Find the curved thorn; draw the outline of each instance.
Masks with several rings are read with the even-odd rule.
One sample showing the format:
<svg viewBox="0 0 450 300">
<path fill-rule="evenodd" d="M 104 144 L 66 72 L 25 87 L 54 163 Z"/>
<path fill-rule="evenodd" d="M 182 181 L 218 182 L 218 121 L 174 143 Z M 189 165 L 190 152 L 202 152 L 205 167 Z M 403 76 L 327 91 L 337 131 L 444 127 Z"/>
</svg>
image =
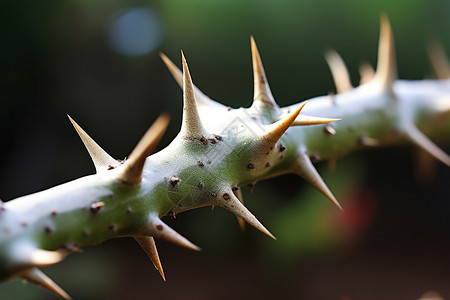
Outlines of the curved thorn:
<svg viewBox="0 0 450 300">
<path fill-rule="evenodd" d="M 46 275 L 38 269 L 37 268 L 33 268 L 22 272 L 19 276 L 20 277 L 28 281 L 41 286 L 52 292 L 56 294 L 62 298 L 67 300 L 71 300 L 72 298 L 61 288 L 53 281 Z"/>
<path fill-rule="evenodd" d="M 391 89 L 393 83 L 397 78 L 396 62 L 395 53 L 395 48 L 393 36 L 391 27 L 390 23 L 388 19 L 385 15 L 381 15 L 380 35 L 379 46 L 378 58 L 377 69 L 375 76 L 375 80 L 379 82 L 383 86 L 387 88 Z"/>
<path fill-rule="evenodd" d="M 134 236 L 135 239 L 140 245 L 146 253 L 150 260 L 151 260 L 153 264 L 160 274 L 164 281 L 166 281 L 162 265 L 161 264 L 156 246 L 156 244 L 152 236 Z"/>
<path fill-rule="evenodd" d="M 233 190 L 233 192 L 239 201 L 244 205 L 244 202 L 242 193 L 240 189 L 236 189 L 238 190 Z M 241 217 L 237 216 L 236 216 L 239 226 L 242 232 L 245 232 L 245 222 Z"/>
<path fill-rule="evenodd" d="M 251 45 L 252 59 L 254 79 L 254 90 L 253 105 L 257 103 L 272 108 L 279 108 L 275 101 L 270 89 L 263 66 L 262 61 L 255 42 L 253 36 L 251 36 Z"/>
<path fill-rule="evenodd" d="M 403 131 L 406 137 L 413 143 L 446 165 L 450 167 L 450 156 L 442 150 L 435 144 L 426 136 L 414 126 L 411 125 L 406 128 Z"/>
<path fill-rule="evenodd" d="M 67 115 L 70 121 L 79 135 L 87 150 L 90 155 L 95 167 L 97 173 L 103 171 L 108 170 L 109 167 L 117 167 L 120 163 L 112 157 L 97 144 L 69 115 Z"/>
<path fill-rule="evenodd" d="M 348 70 L 342 58 L 335 50 L 329 50 L 325 53 L 325 57 L 332 74 L 332 75 L 336 88 L 338 94 L 346 92 L 353 88 Z"/>
<path fill-rule="evenodd" d="M 313 165 L 309 157 L 306 153 L 299 154 L 299 156 L 293 170 L 295 173 L 307 181 L 323 194 L 330 200 L 341 210 L 343 209 L 339 202 L 338 202 L 325 183 Z"/>
<path fill-rule="evenodd" d="M 262 138 L 264 140 L 270 144 L 275 144 L 282 136 L 290 126 L 294 123 L 300 112 L 306 104 L 308 102 L 303 102 L 300 106 L 296 111 L 285 118 L 270 125 L 266 125 L 266 127 L 270 130 L 264 134 Z"/>
<path fill-rule="evenodd" d="M 147 156 L 150 154 L 159 142 L 166 129 L 169 122 L 170 118 L 167 114 L 161 114 L 158 118 L 147 131 L 138 143 L 128 158 L 123 165 L 122 170 L 118 177 L 118 179 L 124 183 L 132 185 L 137 184 L 141 181 L 142 173 Z"/>
<path fill-rule="evenodd" d="M 248 223 L 263 233 L 275 240 L 277 239 L 263 226 L 249 210 L 245 207 L 235 195 L 231 189 L 227 187 L 221 191 L 221 192 L 217 197 L 216 201 L 217 201 L 216 205 L 226 209 L 229 211 L 245 220 Z"/>
<path fill-rule="evenodd" d="M 183 115 L 182 126 L 180 134 L 181 134 L 183 138 L 192 139 L 198 139 L 205 138 L 208 134 L 204 128 L 201 121 L 198 111 L 195 96 L 194 88 L 193 83 L 191 78 L 186 60 L 183 51 L 182 53 L 183 75 L 183 96 L 184 102 Z"/>
<path fill-rule="evenodd" d="M 360 79 L 360 83 L 361 85 L 369 82 L 373 79 L 375 75 L 375 71 L 372 66 L 369 63 L 365 62 L 367 63 L 362 63 L 359 67 Z"/>
<path fill-rule="evenodd" d="M 157 238 L 162 239 L 167 241 L 189 249 L 197 251 L 200 251 L 200 248 L 192 243 L 188 240 L 179 234 L 163 222 L 159 218 L 156 214 L 152 214 L 149 218 L 149 222 L 144 229 L 142 233 L 143 235 L 150 236 Z"/>
<path fill-rule="evenodd" d="M 427 50 L 430 62 L 431 62 L 432 68 L 435 74 L 438 79 L 450 79 L 450 63 L 448 59 L 442 46 L 435 42 L 433 42 L 428 45 Z"/>
<path fill-rule="evenodd" d="M 181 70 L 164 54 L 160 52 L 160 56 L 172 75 L 177 82 L 182 89 L 183 87 L 183 74 Z M 195 98 L 199 105 L 203 105 L 216 107 L 220 107 L 224 108 L 225 106 L 211 99 L 202 92 L 201 92 L 199 88 L 194 85 L 193 86 L 195 94 Z"/>
</svg>

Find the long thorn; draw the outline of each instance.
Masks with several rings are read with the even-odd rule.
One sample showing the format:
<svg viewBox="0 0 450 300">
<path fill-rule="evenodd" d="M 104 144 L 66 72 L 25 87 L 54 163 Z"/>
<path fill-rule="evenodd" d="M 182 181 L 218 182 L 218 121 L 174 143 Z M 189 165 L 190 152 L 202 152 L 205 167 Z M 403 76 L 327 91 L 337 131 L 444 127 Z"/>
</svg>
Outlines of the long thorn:
<svg viewBox="0 0 450 300">
<path fill-rule="evenodd" d="M 260 55 L 257 48 L 254 38 L 251 35 L 251 45 L 252 59 L 254 79 L 254 90 L 253 105 L 257 104 L 261 104 L 264 106 L 277 109 L 279 108 L 275 101 L 269 86 Z"/>
<path fill-rule="evenodd" d="M 450 156 L 442 150 L 427 137 L 413 125 L 410 125 L 403 131 L 407 138 L 413 143 L 443 163 L 450 167 Z"/>
<path fill-rule="evenodd" d="M 343 210 L 342 207 L 331 192 L 313 165 L 309 157 L 306 153 L 299 154 L 299 156 L 293 170 L 295 173 L 303 178 L 311 184 L 322 193 L 330 200 L 341 210 Z"/>
<path fill-rule="evenodd" d="M 208 134 L 204 127 L 202 123 L 199 115 L 197 106 L 195 96 L 194 86 L 192 81 L 187 63 L 183 51 L 182 53 L 183 75 L 183 99 L 184 101 L 183 116 L 181 132 L 180 132 L 183 138 L 192 139 L 196 139 L 207 138 Z"/>
<path fill-rule="evenodd" d="M 192 243 L 188 240 L 179 234 L 159 219 L 158 215 L 151 215 L 149 218 L 149 222 L 142 233 L 143 235 L 156 237 L 157 238 L 162 239 L 186 248 L 197 251 L 200 251 L 200 248 Z"/>
<path fill-rule="evenodd" d="M 244 205 L 244 201 L 243 196 L 241 190 L 242 189 L 235 189 L 237 190 L 233 190 L 233 192 L 239 201 Z M 236 216 L 239 226 L 242 232 L 245 232 L 245 220 L 238 216 Z"/>
<path fill-rule="evenodd" d="M 379 46 L 378 58 L 377 69 L 375 76 L 375 80 L 379 82 L 383 86 L 387 88 L 392 89 L 392 84 L 397 78 L 397 74 L 395 53 L 395 49 L 394 40 L 390 23 L 388 19 L 385 15 L 381 15 L 381 24 Z"/>
<path fill-rule="evenodd" d="M 81 139 L 90 155 L 95 167 L 97 173 L 103 171 L 107 170 L 111 167 L 117 167 L 120 163 L 112 157 L 97 144 L 69 115 L 67 115 L 70 121 L 74 127 Z"/>
<path fill-rule="evenodd" d="M 273 124 L 266 126 L 270 130 L 261 138 L 270 144 L 275 144 L 282 136 L 290 126 L 294 123 L 300 112 L 306 104 L 306 102 L 305 102 L 300 105 L 298 109 L 287 117 Z"/>
<path fill-rule="evenodd" d="M 316 117 L 308 116 L 303 114 L 299 114 L 295 120 L 291 125 L 292 126 L 306 126 L 313 125 L 326 124 L 337 121 L 339 121 L 342 119 L 334 118 L 328 118 Z"/>
<path fill-rule="evenodd" d="M 168 115 L 162 113 L 158 118 L 146 132 L 123 165 L 122 170 L 118 178 L 120 180 L 124 183 L 132 185 L 137 184 L 141 181 L 142 173 L 146 158 L 156 146 L 160 140 L 166 129 L 170 119 Z"/>
<path fill-rule="evenodd" d="M 246 208 L 234 194 L 231 188 L 227 188 L 229 187 L 223 189 L 217 197 L 217 205 L 224 208 L 243 219 L 248 223 L 263 233 L 275 240 L 277 239 L 262 225 L 250 211 Z"/>
<path fill-rule="evenodd" d="M 172 75 L 177 82 L 182 89 L 183 87 L 183 74 L 181 70 L 164 54 L 160 52 L 160 56 Z M 203 105 L 212 107 L 216 107 L 225 108 L 225 106 L 211 99 L 202 92 L 199 88 L 194 85 L 193 86 L 194 88 L 196 101 L 200 104 L 198 105 Z"/>
<path fill-rule="evenodd" d="M 152 262 L 153 264 L 160 274 L 164 281 L 166 281 L 165 275 L 163 269 L 158 253 L 154 239 L 150 236 L 134 236 L 135 240 L 138 242 Z"/>
<path fill-rule="evenodd" d="M 438 79 L 450 79 L 450 63 L 447 57 L 443 48 L 439 43 L 433 42 L 428 45 L 427 49 L 430 61 L 434 72 Z"/>
<path fill-rule="evenodd" d="M 338 94 L 346 92 L 353 88 L 348 70 L 341 56 L 334 50 L 330 50 L 325 53 L 325 57 L 332 74 L 333 78 L 336 88 Z"/>
<path fill-rule="evenodd" d="M 46 275 L 38 269 L 37 268 L 34 268 L 21 272 L 19 276 L 20 277 L 28 281 L 41 286 L 63 298 L 63 299 L 70 300 L 72 299 L 68 294 L 53 281 Z"/>
</svg>

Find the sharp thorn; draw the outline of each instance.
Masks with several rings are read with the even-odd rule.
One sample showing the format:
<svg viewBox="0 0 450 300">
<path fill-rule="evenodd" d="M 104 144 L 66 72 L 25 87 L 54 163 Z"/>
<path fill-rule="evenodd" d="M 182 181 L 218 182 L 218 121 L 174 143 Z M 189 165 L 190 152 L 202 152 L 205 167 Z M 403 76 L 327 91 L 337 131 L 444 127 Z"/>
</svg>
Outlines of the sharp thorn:
<svg viewBox="0 0 450 300">
<path fill-rule="evenodd" d="M 197 251 L 200 251 L 200 248 L 192 243 L 188 240 L 179 234 L 163 222 L 159 218 L 156 214 L 152 214 L 149 218 L 149 222 L 142 233 L 143 235 L 150 236 L 157 238 L 162 239 L 167 241 L 189 249 Z"/>
<path fill-rule="evenodd" d="M 275 240 L 277 239 L 265 228 L 247 208 L 243 205 L 233 192 L 231 188 L 224 188 L 218 195 L 216 199 L 217 202 L 216 205 L 226 209 L 229 211 L 245 220 L 248 223 L 263 233 Z"/>
<path fill-rule="evenodd" d="M 373 79 L 375 75 L 375 71 L 372 66 L 368 63 L 362 63 L 359 68 L 360 78 L 360 84 L 362 85 L 369 82 Z"/>
<path fill-rule="evenodd" d="M 428 45 L 427 50 L 428 54 L 432 67 L 433 71 L 438 79 L 450 79 L 450 63 L 448 59 L 442 46 L 435 42 L 433 42 Z"/>
<path fill-rule="evenodd" d="M 375 76 L 375 80 L 379 82 L 383 86 L 389 89 L 392 89 L 392 84 L 397 78 L 396 62 L 395 53 L 395 48 L 393 36 L 391 27 L 390 23 L 388 19 L 385 15 L 381 15 L 381 20 L 378 58 L 377 69 Z"/>
<path fill-rule="evenodd" d="M 253 36 L 251 36 L 251 45 L 252 59 L 254 79 L 254 90 L 253 105 L 262 105 L 268 107 L 277 109 L 279 108 L 275 101 L 270 89 L 265 72 L 263 66 L 262 61 L 255 42 Z"/>
<path fill-rule="evenodd" d="M 233 190 L 233 192 L 239 201 L 244 205 L 244 201 L 241 189 L 236 189 L 238 190 Z M 236 216 L 239 226 L 242 232 L 245 232 L 245 220 L 238 216 Z"/>
<path fill-rule="evenodd" d="M 107 170 L 111 167 L 117 167 L 120 163 L 112 157 L 97 144 L 78 124 L 68 115 L 68 117 L 81 139 L 90 155 L 95 167 L 97 173 Z"/>
<path fill-rule="evenodd" d="M 160 274 L 164 281 L 166 281 L 166 280 L 162 266 L 160 260 L 156 246 L 156 244 L 153 237 L 149 236 L 136 236 L 134 237 L 137 242 L 138 242 L 152 262 L 153 264 Z"/>
<path fill-rule="evenodd" d="M 299 114 L 291 126 L 306 126 L 313 125 L 326 124 L 337 121 L 341 120 L 342 119 L 334 118 L 328 118 L 316 117 L 308 116 L 303 114 Z"/>
<path fill-rule="evenodd" d="M 181 70 L 164 54 L 160 52 L 160 56 L 172 75 L 177 82 L 182 89 L 183 87 L 183 74 Z M 211 99 L 202 92 L 194 85 L 193 86 L 195 93 L 195 98 L 199 105 L 202 105 L 218 107 L 226 107 L 221 104 Z"/>
<path fill-rule="evenodd" d="M 269 125 L 266 125 L 266 128 L 268 128 L 268 132 L 265 133 L 262 138 L 264 140 L 269 144 L 274 145 L 282 136 L 290 126 L 294 123 L 300 112 L 306 104 L 306 102 L 303 102 L 296 111 L 285 118 L 274 123 Z"/>
<path fill-rule="evenodd" d="M 331 192 L 319 174 L 313 165 L 309 157 L 306 153 L 299 154 L 299 156 L 293 170 L 296 174 L 303 178 L 307 181 L 323 194 L 330 200 L 341 210 L 343 210 L 342 207 Z"/>
<path fill-rule="evenodd" d="M 435 144 L 426 136 L 413 125 L 411 125 L 406 128 L 403 131 L 407 138 L 413 143 L 446 165 L 450 167 L 450 156 L 442 150 Z"/>
<path fill-rule="evenodd" d="M 71 300 L 72 298 L 61 288 L 53 281 L 46 275 L 38 269 L 37 268 L 33 268 L 22 272 L 19 276 L 20 277 L 28 281 L 41 286 L 52 292 L 56 294 L 62 298 L 67 300 Z"/>
<path fill-rule="evenodd" d="M 336 88 L 338 94 L 346 92 L 353 88 L 348 70 L 342 58 L 335 50 L 329 50 L 325 53 L 325 57 L 332 74 L 333 78 Z"/>
<path fill-rule="evenodd" d="M 183 75 L 181 70 L 163 53 L 160 53 L 160 56 L 166 66 L 178 84 L 182 89 L 183 87 Z"/>
<path fill-rule="evenodd" d="M 141 139 L 128 158 L 123 165 L 122 170 L 118 178 L 121 182 L 132 185 L 140 183 L 145 162 L 145 161 L 148 156 L 154 149 L 160 140 L 166 129 L 170 119 L 168 115 L 162 113 L 158 118 L 147 131 Z"/>
<path fill-rule="evenodd" d="M 183 138 L 190 139 L 195 139 L 208 138 L 209 135 L 203 126 L 199 115 L 195 97 L 194 87 L 192 81 L 189 71 L 187 63 L 183 52 L 182 53 L 183 75 L 183 97 L 184 101 L 183 116 L 182 126 L 180 134 L 181 134 Z"/>
</svg>

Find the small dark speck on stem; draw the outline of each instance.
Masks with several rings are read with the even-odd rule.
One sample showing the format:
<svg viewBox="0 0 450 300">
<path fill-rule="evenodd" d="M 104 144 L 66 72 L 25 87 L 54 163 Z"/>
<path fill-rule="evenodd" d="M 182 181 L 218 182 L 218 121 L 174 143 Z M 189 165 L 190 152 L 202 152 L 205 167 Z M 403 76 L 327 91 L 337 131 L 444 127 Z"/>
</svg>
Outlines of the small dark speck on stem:
<svg viewBox="0 0 450 300">
<path fill-rule="evenodd" d="M 90 209 L 93 214 L 97 214 L 100 210 L 105 204 L 104 202 L 100 201 L 98 202 L 94 202 L 96 203 L 91 204 Z"/>
<path fill-rule="evenodd" d="M 180 183 L 180 179 L 174 176 L 172 176 L 169 181 L 170 185 L 173 187 L 175 187 L 178 183 L 179 181 Z"/>
<path fill-rule="evenodd" d="M 311 160 L 311 161 L 315 163 L 320 161 L 320 156 L 318 154 L 314 154 L 310 156 Z"/>
<path fill-rule="evenodd" d="M 44 231 L 48 234 L 53 232 L 54 230 L 51 226 L 47 225 L 46 225 L 44 229 Z"/>
</svg>

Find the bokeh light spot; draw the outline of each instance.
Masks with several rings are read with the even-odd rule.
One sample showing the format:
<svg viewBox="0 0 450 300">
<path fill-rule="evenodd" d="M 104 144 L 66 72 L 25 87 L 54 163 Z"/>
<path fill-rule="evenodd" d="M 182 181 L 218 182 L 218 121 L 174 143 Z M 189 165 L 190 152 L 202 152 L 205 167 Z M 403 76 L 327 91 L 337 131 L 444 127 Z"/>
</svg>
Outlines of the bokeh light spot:
<svg viewBox="0 0 450 300">
<path fill-rule="evenodd" d="M 111 23 L 109 30 L 109 41 L 112 48 L 116 51 L 124 55 L 137 56 L 145 55 L 158 47 L 161 43 L 163 34 L 162 33 L 161 23 L 157 14 L 148 8 L 140 7 L 133 7 L 135 8 L 128 9 L 116 16 Z"/>
</svg>

